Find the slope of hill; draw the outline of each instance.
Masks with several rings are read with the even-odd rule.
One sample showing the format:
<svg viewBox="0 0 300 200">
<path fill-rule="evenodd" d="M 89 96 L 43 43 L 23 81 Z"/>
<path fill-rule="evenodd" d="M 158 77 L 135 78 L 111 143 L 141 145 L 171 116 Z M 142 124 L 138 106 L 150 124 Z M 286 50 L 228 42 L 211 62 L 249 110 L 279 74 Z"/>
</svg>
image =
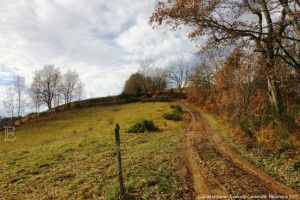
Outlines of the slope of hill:
<svg viewBox="0 0 300 200">
<path fill-rule="evenodd" d="M 2 198 L 42 199 L 46 198 L 96 198 L 115 199 L 118 193 L 118 184 L 113 132 L 115 123 L 121 123 L 121 134 L 125 183 L 126 187 L 131 195 L 150 199 L 155 198 L 168 197 L 173 199 L 178 196 L 178 182 L 176 158 L 177 143 L 188 122 L 178 122 L 164 121 L 162 114 L 170 111 L 170 103 L 132 103 L 124 105 L 102 106 L 57 112 L 40 117 L 21 125 L 17 129 L 15 142 L 3 142 L 3 132 L 1 132 L 0 149 L 0 193 Z M 140 118 L 152 119 L 161 130 L 157 132 L 138 134 L 129 134 L 124 131 L 133 123 Z"/>
</svg>

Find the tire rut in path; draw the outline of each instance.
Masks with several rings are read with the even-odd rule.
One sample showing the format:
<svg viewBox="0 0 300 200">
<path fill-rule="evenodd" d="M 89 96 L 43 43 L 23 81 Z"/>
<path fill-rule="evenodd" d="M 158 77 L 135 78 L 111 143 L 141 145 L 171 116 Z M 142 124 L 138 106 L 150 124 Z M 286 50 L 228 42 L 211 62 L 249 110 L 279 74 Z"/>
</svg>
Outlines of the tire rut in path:
<svg viewBox="0 0 300 200">
<path fill-rule="evenodd" d="M 184 139 L 183 159 L 186 159 L 188 164 L 188 171 L 190 171 L 191 178 L 190 179 L 194 188 L 195 196 L 217 195 L 222 196 L 244 196 L 281 195 L 295 197 L 300 194 L 284 185 L 251 164 L 236 152 L 231 149 L 209 125 L 207 121 L 203 118 L 198 110 L 187 104 L 182 104 L 183 108 L 191 115 L 191 121 Z"/>
</svg>

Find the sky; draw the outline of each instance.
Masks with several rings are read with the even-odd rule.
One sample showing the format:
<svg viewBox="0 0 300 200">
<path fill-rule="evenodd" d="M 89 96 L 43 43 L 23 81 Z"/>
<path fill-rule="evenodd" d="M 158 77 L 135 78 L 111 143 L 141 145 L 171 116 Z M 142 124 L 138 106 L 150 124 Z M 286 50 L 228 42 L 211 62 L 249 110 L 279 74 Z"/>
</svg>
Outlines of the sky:
<svg viewBox="0 0 300 200">
<path fill-rule="evenodd" d="M 33 0 L 0 0 L 0 101 L 4 96 L 4 88 L 11 83 L 13 75 L 20 75 L 25 77 L 28 87 L 33 79 L 33 72 L 48 64 L 53 64 L 58 67 L 64 72 L 70 69 L 77 72 L 85 86 L 85 93 L 87 98 L 119 94 L 122 90 L 125 81 L 130 75 L 139 69 L 139 60 L 146 58 L 154 59 L 157 67 L 163 67 L 171 60 L 178 58 L 188 59 L 193 56 L 194 44 L 187 37 L 187 30 L 172 31 L 170 27 L 162 26 L 155 29 L 148 24 L 149 18 L 154 9 L 155 0 Z"/>
</svg>

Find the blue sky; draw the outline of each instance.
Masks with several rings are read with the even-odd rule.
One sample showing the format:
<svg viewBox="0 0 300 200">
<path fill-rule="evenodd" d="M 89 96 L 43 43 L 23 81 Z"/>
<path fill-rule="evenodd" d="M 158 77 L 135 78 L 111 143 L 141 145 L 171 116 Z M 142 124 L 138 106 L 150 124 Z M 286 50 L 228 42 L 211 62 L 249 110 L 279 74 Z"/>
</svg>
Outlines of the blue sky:
<svg viewBox="0 0 300 200">
<path fill-rule="evenodd" d="M 14 76 L 15 72 L 9 68 L 0 65 L 0 87 L 7 86 L 7 85 L 11 85 L 12 83 L 12 77 Z"/>
<path fill-rule="evenodd" d="M 123 84 L 128 77 L 139 68 L 139 60 L 149 57 L 155 60 L 157 66 L 163 66 L 171 60 L 179 57 L 188 58 L 192 56 L 194 45 L 188 39 L 183 31 L 179 32 L 172 31 L 168 28 L 162 27 L 154 29 L 147 24 L 155 4 L 155 0 L 27 0 L 0 0 L 0 25 L 1 29 L 0 42 L 0 93 L 4 83 L 15 73 L 25 77 L 27 85 L 31 83 L 33 72 L 47 64 L 53 64 L 60 67 L 63 72 L 70 68 L 77 71 L 85 85 L 86 96 L 103 96 L 117 94 L 121 92 Z"/>
</svg>

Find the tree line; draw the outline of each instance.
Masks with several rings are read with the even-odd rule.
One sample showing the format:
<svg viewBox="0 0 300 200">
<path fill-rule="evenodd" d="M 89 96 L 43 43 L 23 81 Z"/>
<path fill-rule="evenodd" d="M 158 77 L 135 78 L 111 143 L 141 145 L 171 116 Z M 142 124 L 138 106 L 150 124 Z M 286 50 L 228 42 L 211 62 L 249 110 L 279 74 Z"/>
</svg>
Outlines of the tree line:
<svg viewBox="0 0 300 200">
<path fill-rule="evenodd" d="M 179 93 L 182 94 L 184 89 L 188 83 L 191 69 L 191 64 L 190 64 L 182 59 L 178 59 L 170 61 L 167 66 L 163 68 L 156 67 L 153 60 L 149 58 L 147 58 L 140 61 L 140 70 L 130 76 L 128 80 L 124 83 L 123 93 L 128 94 L 134 95 L 138 96 L 148 94 L 152 94 L 158 91 L 163 91 L 169 87 L 173 87 L 177 88 Z"/>
<path fill-rule="evenodd" d="M 64 104 L 66 109 L 69 108 L 70 103 L 75 100 L 81 100 L 83 94 L 84 86 L 80 79 L 79 75 L 75 71 L 69 70 L 65 73 L 61 73 L 60 68 L 56 67 L 53 65 L 45 65 L 43 68 L 34 72 L 33 80 L 29 87 L 25 82 L 25 78 L 21 76 L 17 76 L 13 77 L 12 84 L 6 87 L 5 97 L 2 103 L 4 113 L 2 115 L 8 116 L 12 118 L 16 117 L 20 118 L 27 108 L 31 108 L 35 110 L 35 113 L 39 113 L 41 106 L 46 106 L 50 112 L 53 108 Z"/>
</svg>

